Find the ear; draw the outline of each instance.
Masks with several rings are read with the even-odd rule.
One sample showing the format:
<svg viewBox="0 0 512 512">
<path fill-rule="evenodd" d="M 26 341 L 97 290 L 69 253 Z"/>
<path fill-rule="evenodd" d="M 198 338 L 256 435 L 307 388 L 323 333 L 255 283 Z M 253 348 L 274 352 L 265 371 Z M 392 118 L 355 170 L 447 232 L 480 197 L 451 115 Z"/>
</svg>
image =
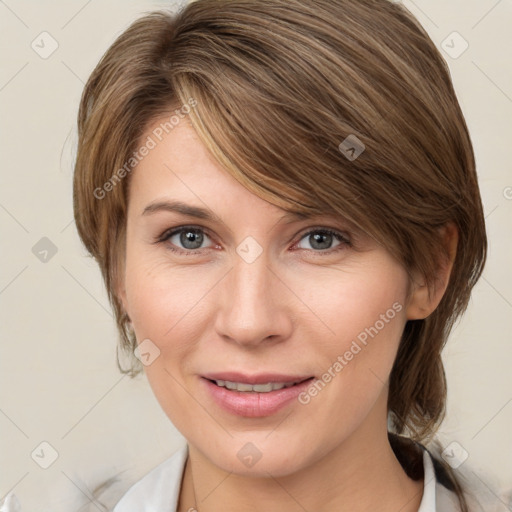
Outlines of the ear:
<svg viewBox="0 0 512 512">
<path fill-rule="evenodd" d="M 458 239 L 458 232 L 454 222 L 449 222 L 439 230 L 443 241 L 443 245 L 446 251 L 448 258 L 444 254 L 440 256 L 438 267 L 438 271 L 434 285 L 429 288 L 427 284 L 421 281 L 412 283 L 411 293 L 406 310 L 408 320 L 424 319 L 430 315 L 438 306 L 446 290 L 456 254 Z"/>
</svg>

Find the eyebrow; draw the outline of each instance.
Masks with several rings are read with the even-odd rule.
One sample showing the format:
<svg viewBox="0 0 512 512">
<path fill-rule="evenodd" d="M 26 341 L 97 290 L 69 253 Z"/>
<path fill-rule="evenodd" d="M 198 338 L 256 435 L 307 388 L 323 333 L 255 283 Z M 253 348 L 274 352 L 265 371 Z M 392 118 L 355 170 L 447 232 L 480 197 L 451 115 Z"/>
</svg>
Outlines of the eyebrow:
<svg viewBox="0 0 512 512">
<path fill-rule="evenodd" d="M 206 208 L 190 205 L 177 200 L 164 201 L 158 201 L 151 203 L 145 207 L 142 213 L 142 216 L 150 215 L 162 211 L 173 212 L 203 220 L 215 222 L 222 224 L 225 223 L 213 211 L 208 208 Z M 300 212 L 288 211 L 279 219 L 279 222 L 291 223 L 300 220 L 305 220 L 314 216 Z"/>
</svg>

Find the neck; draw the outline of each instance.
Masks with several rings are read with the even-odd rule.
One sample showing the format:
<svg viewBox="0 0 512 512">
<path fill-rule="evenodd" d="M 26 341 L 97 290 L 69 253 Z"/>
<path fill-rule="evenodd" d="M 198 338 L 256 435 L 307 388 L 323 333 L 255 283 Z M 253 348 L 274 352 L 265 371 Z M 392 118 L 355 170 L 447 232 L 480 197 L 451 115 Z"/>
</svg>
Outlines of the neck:
<svg viewBox="0 0 512 512">
<path fill-rule="evenodd" d="M 346 440 L 311 465 L 282 477 L 251 477 L 226 472 L 214 465 L 201 452 L 189 443 L 189 455 L 183 477 L 178 512 L 211 512 L 221 510 L 225 512 L 244 511 L 276 510 L 290 512 L 309 510 L 320 512 L 335 510 L 341 512 L 367 512 L 377 510 L 384 512 L 417 512 L 423 494 L 423 480 L 415 481 L 409 478 L 398 461 L 389 443 L 386 422 L 379 430 L 363 425 Z M 367 425 L 374 426 L 373 419 Z"/>
</svg>

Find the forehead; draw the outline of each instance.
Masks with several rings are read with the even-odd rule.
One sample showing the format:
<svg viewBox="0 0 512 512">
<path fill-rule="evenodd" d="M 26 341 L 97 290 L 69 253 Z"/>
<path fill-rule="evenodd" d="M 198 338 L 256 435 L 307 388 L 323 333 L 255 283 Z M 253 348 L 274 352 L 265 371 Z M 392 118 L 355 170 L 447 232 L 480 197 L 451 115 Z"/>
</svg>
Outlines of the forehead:
<svg viewBox="0 0 512 512">
<path fill-rule="evenodd" d="M 219 222 L 220 218 L 215 212 L 229 206 L 232 214 L 246 210 L 277 215 L 284 222 L 291 222 L 319 216 L 319 210 L 315 213 L 304 213 L 294 209 L 284 209 L 269 202 L 250 191 L 226 171 L 212 156 L 199 138 L 187 119 L 183 119 L 180 123 L 163 135 L 157 130 L 162 125 L 159 120 L 154 121 L 140 137 L 139 150 L 145 145 L 150 148 L 134 169 L 130 189 L 130 203 L 134 205 L 140 215 L 148 215 L 159 212 L 174 212 L 204 220 Z"/>
<path fill-rule="evenodd" d="M 214 211 L 222 206 L 235 203 L 240 206 L 248 200 L 254 206 L 270 208 L 277 208 L 249 191 L 217 163 L 199 138 L 188 121 L 184 118 L 179 124 L 159 137 L 154 132 L 154 128 L 159 126 L 158 121 L 149 126 L 140 139 L 139 149 L 145 145 L 151 148 L 136 166 L 131 177 L 130 200 L 140 208 L 144 204 L 144 211 L 150 213 L 163 210 L 193 213 L 199 218 L 216 220 Z M 185 204 L 193 205 L 193 210 Z M 170 203 L 166 207 L 165 202 Z M 153 203 L 150 207 L 149 202 Z"/>
</svg>

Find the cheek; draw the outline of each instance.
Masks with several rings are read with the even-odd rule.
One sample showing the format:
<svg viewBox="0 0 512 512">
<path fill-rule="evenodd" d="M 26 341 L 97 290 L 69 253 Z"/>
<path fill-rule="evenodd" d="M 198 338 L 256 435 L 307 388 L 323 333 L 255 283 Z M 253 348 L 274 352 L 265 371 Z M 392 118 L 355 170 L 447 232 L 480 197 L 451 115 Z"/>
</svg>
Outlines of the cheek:
<svg viewBox="0 0 512 512">
<path fill-rule="evenodd" d="M 195 323 L 190 320 L 196 317 L 201 310 L 201 298 L 204 294 L 204 286 L 198 286 L 198 282 L 195 278 L 191 280 L 191 274 L 174 270 L 163 264 L 156 264 L 143 262 L 139 265 L 127 266 L 126 277 L 126 290 L 131 317 L 138 339 L 148 338 L 158 345 L 161 350 L 165 350 L 165 340 L 173 339 L 173 347 L 178 353 L 192 333 L 187 333 L 186 330 L 192 328 Z"/>
<path fill-rule="evenodd" d="M 325 437 L 335 443 L 349 435 L 364 419 L 385 390 L 387 380 L 395 359 L 403 328 L 406 322 L 405 307 L 407 280 L 405 271 L 400 267 L 387 263 L 356 272 L 344 273 L 335 280 L 323 280 L 324 294 L 310 293 L 309 300 L 314 303 L 315 311 L 329 329 L 328 333 L 310 354 L 315 358 L 318 371 L 316 384 L 310 387 L 300 398 L 304 408 L 317 424 L 323 425 L 328 433 Z M 312 330 L 306 337 L 314 339 Z M 385 408 L 385 400 L 378 402 Z M 306 441 L 314 443 L 314 438 Z"/>
<path fill-rule="evenodd" d="M 161 257 L 142 254 L 138 255 L 134 252 L 131 260 L 127 260 L 126 273 L 126 290 L 130 314 L 138 342 L 148 339 L 155 345 L 158 356 L 151 364 L 144 367 L 145 372 L 158 400 L 164 399 L 173 403 L 163 408 L 168 410 L 171 405 L 182 404 L 178 407 L 171 407 L 172 410 L 181 410 L 181 405 L 185 407 L 190 396 L 184 393 L 180 386 L 190 374 L 196 373 L 194 367 L 199 351 L 200 341 L 206 339 L 207 329 L 211 330 L 214 308 L 212 297 L 216 293 L 214 289 L 222 274 L 208 266 L 193 268 L 174 266 Z"/>
<path fill-rule="evenodd" d="M 364 342 L 378 337 L 386 345 L 393 345 L 390 349 L 396 348 L 405 322 L 405 305 L 407 286 L 407 275 L 401 266 L 385 259 L 374 261 L 374 265 L 367 265 L 347 271 L 337 272 L 330 271 L 325 274 L 296 279 L 295 288 L 318 320 L 314 326 L 321 329 L 326 335 L 322 337 L 323 341 L 319 349 L 331 357 L 349 349 L 352 341 L 359 340 L 364 346 Z M 313 327 L 312 321 L 309 327 Z M 311 331 L 310 336 L 315 335 Z"/>
<path fill-rule="evenodd" d="M 348 351 L 357 352 L 359 346 L 364 354 L 375 366 L 384 368 L 392 364 L 398 345 L 405 320 L 405 288 L 400 283 L 399 275 L 396 280 L 371 280 L 360 282 L 348 293 L 343 301 L 344 311 L 336 318 L 342 318 L 337 325 L 340 336 L 343 340 L 344 349 Z"/>
<path fill-rule="evenodd" d="M 322 343 L 315 346 L 314 356 L 317 362 L 319 382 L 315 389 L 303 397 L 303 404 L 315 401 L 314 410 L 330 411 L 336 416 L 344 416 L 349 412 L 353 418 L 363 418 L 384 388 L 395 359 L 401 336 L 406 321 L 405 306 L 407 286 L 407 276 L 402 268 L 387 261 L 382 261 L 355 272 L 338 273 L 337 279 L 328 279 L 317 281 L 323 285 L 323 293 L 309 293 L 308 300 L 327 329 L 323 329 Z M 312 330 L 305 335 L 309 339 L 316 339 Z"/>
<path fill-rule="evenodd" d="M 135 260 L 126 267 L 126 290 L 130 314 L 138 342 L 150 339 L 150 351 L 158 355 L 144 366 L 144 371 L 155 396 L 163 409 L 177 428 L 186 431 L 191 430 L 186 416 L 182 413 L 190 408 L 190 394 L 184 390 L 184 375 L 188 374 L 190 365 L 205 318 L 204 304 L 201 300 L 205 293 L 205 286 L 198 287 L 196 279 L 191 279 L 191 275 L 163 264 L 141 261 L 139 265 Z"/>
</svg>

